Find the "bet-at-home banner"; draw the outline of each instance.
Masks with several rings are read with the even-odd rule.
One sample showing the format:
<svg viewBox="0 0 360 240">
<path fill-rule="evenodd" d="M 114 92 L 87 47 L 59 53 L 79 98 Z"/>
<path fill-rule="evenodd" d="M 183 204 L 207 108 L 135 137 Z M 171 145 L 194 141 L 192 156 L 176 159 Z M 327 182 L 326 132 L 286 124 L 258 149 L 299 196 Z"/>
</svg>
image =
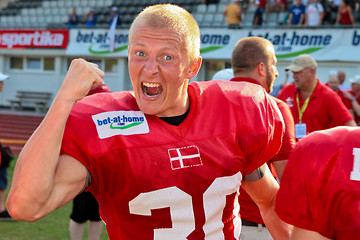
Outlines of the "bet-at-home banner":
<svg viewBox="0 0 360 240">
<path fill-rule="evenodd" d="M 244 37 L 253 36 L 260 36 L 265 38 L 273 43 L 278 60 L 290 60 L 297 55 L 305 53 L 311 54 L 317 61 L 346 61 L 355 62 L 360 61 L 360 29 L 259 29 L 243 29 L 239 30 L 219 29 L 201 29 L 201 56 L 205 59 L 230 59 L 232 50 L 237 41 Z M 113 57 L 127 57 L 128 39 L 128 30 L 116 30 L 114 35 L 110 38 L 109 30 L 105 29 L 71 29 L 69 43 L 66 54 L 70 56 L 90 56 Z M 115 45 L 114 51 L 110 51 L 110 39 L 114 39 Z"/>
</svg>

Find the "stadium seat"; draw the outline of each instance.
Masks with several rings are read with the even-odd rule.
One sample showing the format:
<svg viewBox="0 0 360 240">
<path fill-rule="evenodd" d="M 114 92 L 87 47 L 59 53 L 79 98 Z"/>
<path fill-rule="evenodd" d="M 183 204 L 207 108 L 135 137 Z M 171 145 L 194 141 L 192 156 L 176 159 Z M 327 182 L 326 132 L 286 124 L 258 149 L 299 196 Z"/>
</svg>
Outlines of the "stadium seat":
<svg viewBox="0 0 360 240">
<path fill-rule="evenodd" d="M 34 8 L 27 8 L 28 14 L 30 16 L 36 15 L 36 9 Z"/>
<path fill-rule="evenodd" d="M 51 14 L 51 8 L 44 8 L 44 16 L 52 15 Z"/>
<path fill-rule="evenodd" d="M 201 25 L 203 27 L 211 27 L 213 23 L 214 15 L 215 14 L 210 13 L 206 13 L 204 16 L 204 18 Z"/>
<path fill-rule="evenodd" d="M 43 1 L 42 6 L 45 8 L 49 8 L 50 6 L 50 1 Z"/>
<path fill-rule="evenodd" d="M 28 9 L 27 8 L 23 8 L 23 10 L 22 8 L 20 14 L 25 17 L 29 16 L 30 15 Z"/>
<path fill-rule="evenodd" d="M 60 8 L 59 11 L 60 16 L 65 16 L 63 15 L 67 16 L 68 15 L 70 11 L 68 11 L 68 9 L 64 7 L 65 8 Z"/>
<path fill-rule="evenodd" d="M 197 12 L 200 13 L 205 13 L 207 10 L 207 8 L 205 4 L 199 4 L 197 7 Z"/>
<path fill-rule="evenodd" d="M 42 8 L 35 8 L 35 14 L 38 16 L 40 16 L 44 14 L 44 9 Z"/>
<path fill-rule="evenodd" d="M 278 13 L 275 12 L 271 12 L 263 15 L 264 16 L 264 20 L 263 25 L 265 25 L 265 27 L 274 27 L 278 26 Z"/>
<path fill-rule="evenodd" d="M 216 13 L 214 17 L 213 24 L 212 26 L 215 27 L 226 27 L 225 15 L 224 17 L 223 13 L 218 13 L 220 12 Z"/>
<path fill-rule="evenodd" d="M 227 5 L 228 4 L 219 3 L 221 4 L 218 4 L 217 12 L 219 13 L 223 13 Z"/>
<path fill-rule="evenodd" d="M 247 12 L 243 14 L 242 13 L 242 18 L 243 20 L 241 24 L 241 26 L 246 28 L 248 27 L 252 27 L 253 20 L 254 16 L 254 13 L 252 12 Z"/>
<path fill-rule="evenodd" d="M 198 25 L 202 24 L 204 18 L 204 14 L 200 12 L 201 13 L 197 12 L 193 14 L 194 19 L 197 21 Z"/>
<path fill-rule="evenodd" d="M 57 8 L 57 1 L 51 1 L 50 4 L 50 6 L 48 7 L 53 8 Z"/>
<path fill-rule="evenodd" d="M 213 14 L 217 12 L 217 4 L 208 4 L 207 9 L 207 13 L 209 13 Z"/>
<path fill-rule="evenodd" d="M 72 8 L 73 6 L 73 2 L 71 1 L 66 1 L 65 3 L 65 7 L 68 8 Z"/>
</svg>

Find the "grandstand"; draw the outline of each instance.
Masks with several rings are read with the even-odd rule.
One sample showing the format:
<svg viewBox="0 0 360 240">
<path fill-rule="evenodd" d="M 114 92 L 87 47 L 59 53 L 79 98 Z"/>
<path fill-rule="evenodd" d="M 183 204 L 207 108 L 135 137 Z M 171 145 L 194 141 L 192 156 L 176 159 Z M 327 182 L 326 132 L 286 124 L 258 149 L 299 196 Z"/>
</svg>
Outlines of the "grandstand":
<svg viewBox="0 0 360 240">
<path fill-rule="evenodd" d="M 10 108 L 9 100 L 14 99 L 18 90 L 29 91 L 50 92 L 54 97 L 66 74 L 67 68 L 73 58 L 81 57 L 98 64 L 105 72 L 105 80 L 112 91 L 127 90 L 132 89 L 127 68 L 127 43 L 128 29 L 135 16 L 146 6 L 158 3 L 172 3 L 182 6 L 192 14 L 199 24 L 202 36 L 201 54 L 203 58 L 203 65 L 198 75 L 194 80 L 209 80 L 215 72 L 222 68 L 229 67 L 232 48 L 238 39 L 249 36 L 262 36 L 273 42 L 278 60 L 278 68 L 280 75 L 274 84 L 282 82 L 285 76 L 284 69 L 295 56 L 301 53 L 310 53 L 319 63 L 318 76 L 322 82 L 327 80 L 329 71 L 333 69 L 341 69 L 347 72 L 348 78 L 360 73 L 358 65 L 359 59 L 360 30 L 355 26 L 347 27 L 341 26 L 337 27 L 326 25 L 316 28 L 294 27 L 287 27 L 282 24 L 286 13 L 271 12 L 264 16 L 264 22 L 261 28 L 252 28 L 252 22 L 255 9 L 252 5 L 243 11 L 243 21 L 239 30 L 228 29 L 222 12 L 232 0 L 221 0 L 216 4 L 205 4 L 200 0 L 1 0 L 0 5 L 0 72 L 9 75 L 10 79 L 5 83 L 4 92 L 0 94 L 0 106 Z M 67 21 L 69 12 L 74 6 L 80 18 L 92 8 L 96 10 L 98 20 L 95 27 L 89 28 L 82 22 L 75 28 L 68 29 Z M 110 52 L 109 47 L 109 26 L 106 22 L 106 18 L 112 6 L 116 6 L 122 22 L 117 28 L 115 38 L 115 52 Z M 293 0 L 288 0 L 289 7 Z"/>
<path fill-rule="evenodd" d="M 67 28 L 68 15 L 72 8 L 76 8 L 79 16 L 86 14 L 91 8 L 95 9 L 98 16 L 96 28 L 107 27 L 106 18 L 112 6 L 118 7 L 122 22 L 121 28 L 128 28 L 134 18 L 144 7 L 158 3 L 171 3 L 179 5 L 183 7 L 193 14 L 201 27 L 221 28 L 226 27 L 225 19 L 223 13 L 226 6 L 232 0 L 221 0 L 216 4 L 202 4 L 202 0 L 151 0 L 147 1 L 141 0 L 53 0 L 9 0 L 0 2 L 0 28 L 7 28 Z M 287 12 L 271 12 L 264 15 L 264 21 L 263 28 L 283 27 Z M 243 1 L 243 18 L 242 28 L 251 28 L 255 9 L 253 5 L 247 8 L 247 1 Z M 291 6 L 292 1 L 288 0 L 288 6 Z M 330 25 L 324 25 L 321 27 L 333 27 Z M 81 22 L 80 27 L 84 27 L 84 22 Z M 354 11 L 356 18 L 358 14 Z M 81 16 L 79 20 L 84 20 Z"/>
</svg>

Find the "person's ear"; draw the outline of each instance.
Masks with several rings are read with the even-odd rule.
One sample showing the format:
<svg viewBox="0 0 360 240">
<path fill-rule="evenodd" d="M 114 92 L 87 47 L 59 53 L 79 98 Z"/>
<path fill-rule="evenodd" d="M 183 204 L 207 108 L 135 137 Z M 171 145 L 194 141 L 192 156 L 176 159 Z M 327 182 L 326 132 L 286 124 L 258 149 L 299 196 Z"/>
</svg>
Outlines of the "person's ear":
<svg viewBox="0 0 360 240">
<path fill-rule="evenodd" d="M 202 62 L 202 57 L 199 56 L 199 57 L 194 60 L 191 64 L 189 71 L 186 77 L 187 79 L 191 79 L 191 78 L 195 77 L 200 69 Z"/>
<path fill-rule="evenodd" d="M 258 75 L 262 76 L 266 76 L 266 67 L 264 63 L 262 62 L 260 62 L 256 67 L 256 68 Z"/>
</svg>

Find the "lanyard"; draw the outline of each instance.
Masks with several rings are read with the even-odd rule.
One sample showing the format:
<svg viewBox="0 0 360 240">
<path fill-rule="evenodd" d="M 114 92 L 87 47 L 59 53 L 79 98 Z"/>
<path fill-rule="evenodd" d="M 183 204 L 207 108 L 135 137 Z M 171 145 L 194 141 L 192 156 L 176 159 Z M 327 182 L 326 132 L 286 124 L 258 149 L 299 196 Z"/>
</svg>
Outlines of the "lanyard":
<svg viewBox="0 0 360 240">
<path fill-rule="evenodd" d="M 317 82 L 317 80 L 316 80 L 311 91 L 310 95 L 305 101 L 302 107 L 300 108 L 299 92 L 296 93 L 296 98 L 297 106 L 299 114 L 299 123 L 303 122 L 302 121 L 302 118 L 303 114 L 305 111 L 307 107 L 312 94 L 313 94 L 313 92 L 316 86 Z"/>
</svg>

